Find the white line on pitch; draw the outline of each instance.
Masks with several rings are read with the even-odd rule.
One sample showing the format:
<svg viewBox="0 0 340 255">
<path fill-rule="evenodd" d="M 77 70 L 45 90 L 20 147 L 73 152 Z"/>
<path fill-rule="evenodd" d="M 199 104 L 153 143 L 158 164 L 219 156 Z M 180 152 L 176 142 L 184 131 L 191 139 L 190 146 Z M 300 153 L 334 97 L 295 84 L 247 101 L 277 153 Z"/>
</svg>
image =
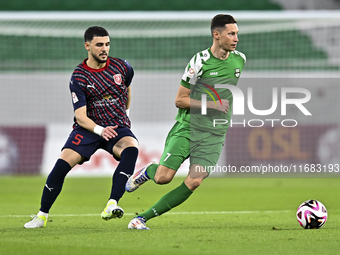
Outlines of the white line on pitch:
<svg viewBox="0 0 340 255">
<path fill-rule="evenodd" d="M 248 214 L 257 213 L 255 214 L 262 213 L 290 213 L 294 211 L 290 210 L 284 210 L 282 211 L 214 211 L 194 212 L 169 212 L 165 214 L 170 215 L 185 215 L 189 214 L 191 215 L 210 214 Z M 100 214 L 50 214 L 49 217 L 85 217 L 100 216 Z M 29 215 L 0 215 L 0 218 L 19 217 L 29 217 Z M 125 213 L 124 215 L 128 216 L 132 216 L 137 214 L 131 213 Z"/>
</svg>

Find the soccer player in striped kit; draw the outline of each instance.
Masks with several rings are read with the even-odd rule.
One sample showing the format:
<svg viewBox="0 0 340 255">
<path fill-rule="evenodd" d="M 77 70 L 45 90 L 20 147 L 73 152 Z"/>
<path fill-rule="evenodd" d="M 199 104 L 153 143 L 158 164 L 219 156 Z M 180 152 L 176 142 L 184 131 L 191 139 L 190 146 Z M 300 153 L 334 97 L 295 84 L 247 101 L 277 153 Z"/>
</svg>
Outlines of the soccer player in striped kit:
<svg viewBox="0 0 340 255">
<path fill-rule="evenodd" d="M 42 194 L 40 211 L 33 219 L 25 224 L 24 228 L 38 228 L 46 226 L 49 211 L 61 191 L 65 177 L 74 166 L 89 160 L 93 153 L 100 148 L 113 155 L 116 160 L 120 161 L 113 175 L 111 193 L 108 202 L 101 215 L 102 219 L 121 218 L 125 212 L 118 206 L 118 202 L 125 192 L 125 184 L 129 176 L 133 173 L 138 154 L 138 141 L 130 129 L 130 123 L 128 112 L 131 96 L 130 86 L 134 73 L 132 68 L 127 61 L 108 56 L 110 48 L 110 38 L 108 32 L 102 27 L 93 26 L 87 29 L 84 35 L 85 47 L 88 52 L 88 58 L 78 65 L 72 75 L 69 86 L 71 92 L 75 115 L 73 129 L 62 150 L 60 157 L 48 177 Z"/>
</svg>

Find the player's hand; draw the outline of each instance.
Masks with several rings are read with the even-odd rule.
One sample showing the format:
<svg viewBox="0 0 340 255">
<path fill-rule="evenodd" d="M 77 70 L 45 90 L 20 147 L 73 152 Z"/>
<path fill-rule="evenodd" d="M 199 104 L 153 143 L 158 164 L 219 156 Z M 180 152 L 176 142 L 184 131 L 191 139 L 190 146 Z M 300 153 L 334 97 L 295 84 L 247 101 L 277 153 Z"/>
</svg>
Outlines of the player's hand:
<svg viewBox="0 0 340 255">
<path fill-rule="evenodd" d="M 118 126 L 118 125 L 114 126 L 108 126 L 104 128 L 101 135 L 105 140 L 109 141 L 109 139 L 116 137 L 118 135 L 116 131 L 114 130 L 119 127 Z"/>
<path fill-rule="evenodd" d="M 213 106 L 213 109 L 226 113 L 229 111 L 229 100 L 228 100 L 223 99 L 221 100 L 222 104 L 218 101 L 217 100 L 217 104 L 216 106 L 214 102 Z"/>
</svg>

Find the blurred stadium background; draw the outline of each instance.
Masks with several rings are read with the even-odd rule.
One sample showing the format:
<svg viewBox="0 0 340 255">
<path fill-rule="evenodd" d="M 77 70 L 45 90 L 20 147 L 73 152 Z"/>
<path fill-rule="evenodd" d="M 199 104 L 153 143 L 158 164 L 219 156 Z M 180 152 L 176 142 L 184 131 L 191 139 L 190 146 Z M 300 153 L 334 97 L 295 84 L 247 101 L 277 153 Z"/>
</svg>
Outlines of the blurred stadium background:
<svg viewBox="0 0 340 255">
<path fill-rule="evenodd" d="M 132 102 L 131 111 L 132 129 L 139 139 L 141 148 L 137 168 L 154 159 L 159 160 L 166 135 L 173 124 L 177 111 L 174 105 L 174 100 L 184 68 L 192 56 L 197 52 L 211 46 L 212 41 L 209 29 L 211 17 L 219 13 L 230 13 L 237 19 L 240 31 L 238 49 L 247 56 L 247 62 L 238 85 L 248 98 L 247 88 L 253 88 L 254 108 L 265 110 L 272 106 L 272 88 L 295 87 L 304 88 L 311 92 L 311 99 L 305 106 L 313 115 L 305 117 L 296 106 L 289 106 L 284 117 L 280 112 L 280 106 L 271 116 L 254 116 L 249 111 L 243 116 L 235 116 L 234 121 L 240 123 L 229 129 L 225 146 L 218 164 L 235 166 L 269 164 L 273 165 L 308 164 L 339 164 L 340 147 L 339 119 L 340 23 L 340 0 L 309 1 L 295 0 L 257 0 L 223 1 L 219 0 L 145 1 L 130 0 L 116 1 L 103 0 L 100 4 L 87 0 L 64 1 L 20 0 L 16 1 L 1 1 L 0 24 L 0 76 L 1 82 L 0 105 L 0 174 L 49 174 L 71 129 L 73 121 L 73 112 L 68 84 L 72 71 L 87 55 L 83 45 L 83 34 L 87 27 L 97 25 L 105 27 L 110 32 L 112 45 L 110 55 L 128 60 L 135 70 L 135 77 L 132 84 Z M 98 151 L 89 162 L 72 170 L 71 175 L 110 175 L 117 163 L 105 153 Z M 293 119 L 299 123 L 295 128 L 284 128 L 281 123 L 284 119 Z M 278 119 L 273 127 L 266 119 Z M 187 172 L 187 165 L 183 165 L 181 173 Z M 261 124 L 261 120 L 266 123 L 261 127 L 249 127 Z"/>
</svg>

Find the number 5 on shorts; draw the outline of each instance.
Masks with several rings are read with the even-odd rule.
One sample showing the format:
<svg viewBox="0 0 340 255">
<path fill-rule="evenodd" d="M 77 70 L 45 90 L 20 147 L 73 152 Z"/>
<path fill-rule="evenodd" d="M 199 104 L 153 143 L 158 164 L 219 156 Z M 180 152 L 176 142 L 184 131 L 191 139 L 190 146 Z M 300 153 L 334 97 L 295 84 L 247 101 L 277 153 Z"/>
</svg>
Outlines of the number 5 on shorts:
<svg viewBox="0 0 340 255">
<path fill-rule="evenodd" d="M 78 145 L 80 144 L 81 140 L 83 137 L 82 135 L 78 134 L 77 133 L 74 139 L 77 141 L 72 141 L 73 144 Z"/>
</svg>

